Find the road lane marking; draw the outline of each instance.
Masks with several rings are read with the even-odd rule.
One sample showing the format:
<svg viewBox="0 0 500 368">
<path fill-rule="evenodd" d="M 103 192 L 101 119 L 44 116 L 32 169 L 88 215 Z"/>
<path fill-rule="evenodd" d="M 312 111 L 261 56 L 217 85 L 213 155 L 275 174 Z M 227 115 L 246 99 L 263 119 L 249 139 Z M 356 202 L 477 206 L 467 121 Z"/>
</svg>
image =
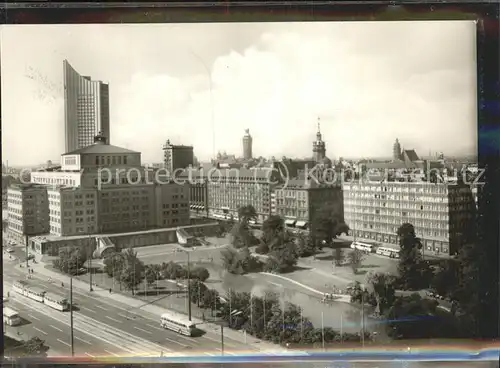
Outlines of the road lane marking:
<svg viewBox="0 0 500 368">
<path fill-rule="evenodd" d="M 75 336 L 75 338 L 89 345 L 92 345 L 90 342 L 79 337 Z"/>
<path fill-rule="evenodd" d="M 122 321 L 120 321 L 108 316 L 105 317 L 107 318 L 118 323 L 122 323 Z"/>
<path fill-rule="evenodd" d="M 220 338 L 213 338 L 209 336 L 205 335 L 202 337 L 210 340 L 219 343 L 221 342 Z M 236 345 L 226 342 L 226 336 L 224 339 L 224 345 L 226 346 L 233 347 L 237 347 Z"/>
<path fill-rule="evenodd" d="M 50 325 L 50 327 L 61 332 L 62 332 L 64 331 L 52 325 Z"/>
<path fill-rule="evenodd" d="M 150 324 L 146 324 L 147 326 L 161 331 L 163 331 L 166 329 L 158 327 Z"/>
<path fill-rule="evenodd" d="M 81 306 L 78 307 L 81 309 L 83 309 L 88 311 L 92 313 L 96 313 L 95 311 L 89 308 Z"/>
<path fill-rule="evenodd" d="M 92 358 L 94 358 L 96 357 L 86 352 L 84 354 Z"/>
<path fill-rule="evenodd" d="M 108 309 L 98 305 L 97 305 L 94 307 L 107 311 L 110 309 Z"/>
<path fill-rule="evenodd" d="M 167 340 L 173 343 L 179 344 L 180 345 L 184 347 L 188 347 L 188 345 L 183 344 L 175 340 L 168 338 L 164 338 Z"/>
<path fill-rule="evenodd" d="M 57 341 L 69 347 L 71 347 L 71 345 L 64 341 L 60 339 L 57 339 Z"/>
<path fill-rule="evenodd" d="M 38 321 L 40 321 L 40 319 L 36 317 L 31 314 L 28 314 L 29 317 Z"/>
<path fill-rule="evenodd" d="M 33 327 L 34 329 L 41 333 L 45 335 L 47 335 L 49 334 L 36 327 Z"/>
<path fill-rule="evenodd" d="M 120 350 L 118 351 L 125 351 L 125 354 L 129 353 L 133 353 L 133 351 L 123 346 L 117 345 L 114 338 L 112 339 L 108 337 L 99 336 L 98 334 L 94 334 L 87 331 L 87 328 L 80 327 L 76 327 L 76 329 L 89 336 L 95 338 L 108 344 L 114 346 Z M 45 309 L 42 313 L 49 318 L 56 321 L 64 324 L 64 325 L 69 327 L 69 323 L 66 321 L 61 321 L 60 318 L 59 312 L 54 311 L 50 310 L 51 313 L 45 313 L 50 311 Z M 29 302 L 21 305 L 27 308 L 34 311 L 39 311 L 39 303 L 35 302 L 28 298 Z M 50 327 L 62 332 L 62 330 L 55 327 L 51 325 Z M 56 318 L 52 312 L 56 313 L 59 316 Z M 85 317 L 94 321 L 96 321 L 89 317 Z M 33 304 L 37 304 L 36 306 Z"/>
<path fill-rule="evenodd" d="M 103 351 L 109 354 L 114 356 L 118 357 L 120 356 L 107 350 L 105 350 Z"/>
<path fill-rule="evenodd" d="M 149 331 L 145 330 L 138 327 L 134 326 L 134 328 L 143 332 L 150 334 L 153 334 Z"/>
<path fill-rule="evenodd" d="M 129 313 L 133 315 L 131 316 L 132 315 L 128 315 L 121 313 L 116 314 L 128 320 L 134 319 L 139 316 L 140 315 L 138 315 L 134 313 Z"/>
</svg>

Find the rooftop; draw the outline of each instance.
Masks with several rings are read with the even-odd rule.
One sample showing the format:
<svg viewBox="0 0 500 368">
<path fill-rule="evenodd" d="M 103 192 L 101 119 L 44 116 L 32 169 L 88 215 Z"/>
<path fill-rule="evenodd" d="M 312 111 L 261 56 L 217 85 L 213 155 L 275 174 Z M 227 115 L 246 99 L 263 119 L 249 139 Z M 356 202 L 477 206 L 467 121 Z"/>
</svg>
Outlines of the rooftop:
<svg viewBox="0 0 500 368">
<path fill-rule="evenodd" d="M 38 189 L 42 189 L 46 188 L 46 186 L 42 184 L 28 183 L 15 183 L 17 184 L 12 184 L 9 188 L 13 189 L 22 190 Z"/>
<path fill-rule="evenodd" d="M 109 145 L 98 143 L 82 148 L 63 154 L 63 156 L 69 155 L 94 154 L 101 154 L 105 155 L 110 154 L 140 154 L 140 152 L 135 151 L 113 145 Z"/>
<path fill-rule="evenodd" d="M 335 184 L 321 183 L 314 179 L 308 179 L 302 178 L 300 179 L 291 179 L 277 189 L 285 190 L 290 189 L 310 189 L 331 188 L 339 188 L 339 186 Z"/>
</svg>

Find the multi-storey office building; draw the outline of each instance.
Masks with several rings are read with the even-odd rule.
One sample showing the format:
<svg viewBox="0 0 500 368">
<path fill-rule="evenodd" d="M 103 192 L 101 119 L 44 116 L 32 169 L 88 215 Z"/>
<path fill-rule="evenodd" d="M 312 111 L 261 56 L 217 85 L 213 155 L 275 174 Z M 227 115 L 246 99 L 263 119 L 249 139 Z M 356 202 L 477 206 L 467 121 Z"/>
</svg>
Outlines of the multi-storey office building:
<svg viewBox="0 0 500 368">
<path fill-rule="evenodd" d="M 208 197 L 208 174 L 212 172 L 213 166 L 207 165 L 204 167 L 189 167 L 178 174 L 176 180 L 180 184 L 184 184 L 189 186 L 189 196 L 190 200 L 189 207 L 192 212 L 193 213 L 201 216 L 208 215 L 208 207 L 207 203 Z"/>
<path fill-rule="evenodd" d="M 49 202 L 49 218 L 50 234 L 57 236 L 68 236 L 82 234 L 90 234 L 98 232 L 98 200 L 96 190 L 92 188 L 65 187 L 63 186 L 46 186 L 46 189 Z"/>
<path fill-rule="evenodd" d="M 99 81 L 93 81 L 90 77 L 81 75 L 71 66 L 67 60 L 63 60 L 64 89 L 64 107 L 65 129 L 65 151 L 70 152 L 93 144 L 94 137 L 100 132 L 110 139 L 109 85 Z"/>
<path fill-rule="evenodd" d="M 164 167 L 168 172 L 172 176 L 176 176 L 178 172 L 182 172 L 181 170 L 185 169 L 190 166 L 194 165 L 194 154 L 192 146 L 178 145 L 172 145 L 169 139 L 166 143 L 163 147 L 164 153 Z"/>
<path fill-rule="evenodd" d="M 343 221 L 343 199 L 341 187 L 337 185 L 333 185 L 321 184 L 314 180 L 307 180 L 297 179 L 290 181 L 284 185 L 276 188 L 275 193 L 275 200 L 276 214 L 284 218 L 286 226 L 304 229 L 314 229 L 314 225 L 318 215 L 327 216 Z"/>
<path fill-rule="evenodd" d="M 262 223 L 271 215 L 271 192 L 278 183 L 278 178 L 275 171 L 271 168 L 241 168 L 239 169 L 215 169 L 207 174 L 207 190 L 208 198 L 207 202 L 208 210 L 208 216 L 218 218 L 238 218 L 238 208 L 248 205 L 252 205 L 255 209 L 257 213 L 257 222 Z"/>
<path fill-rule="evenodd" d="M 50 213 L 50 226 L 48 232 L 56 236 L 70 236 L 106 232 L 129 232 L 164 227 L 189 225 L 189 184 L 183 185 L 157 177 L 156 172 L 142 167 L 140 153 L 122 148 L 106 144 L 104 136 L 97 136 L 93 145 L 62 155 L 62 165 L 58 170 L 34 172 L 31 180 L 45 185 L 45 190 L 50 200 L 47 210 L 47 217 Z"/>
<path fill-rule="evenodd" d="M 8 239 L 20 244 L 25 244 L 25 235 L 32 236 L 47 233 L 49 230 L 49 205 L 46 188 L 44 186 L 33 184 L 15 184 L 8 188 L 7 192 L 8 226 Z"/>
<path fill-rule="evenodd" d="M 457 252 L 467 233 L 473 226 L 475 219 L 475 204 L 469 186 L 457 184 L 438 184 L 423 182 L 371 182 L 355 181 L 343 184 L 345 220 L 354 236 L 358 237 L 396 245 L 398 244 L 397 230 L 402 223 L 410 223 L 414 226 L 417 236 L 422 240 L 425 253 L 452 255 Z"/>
</svg>

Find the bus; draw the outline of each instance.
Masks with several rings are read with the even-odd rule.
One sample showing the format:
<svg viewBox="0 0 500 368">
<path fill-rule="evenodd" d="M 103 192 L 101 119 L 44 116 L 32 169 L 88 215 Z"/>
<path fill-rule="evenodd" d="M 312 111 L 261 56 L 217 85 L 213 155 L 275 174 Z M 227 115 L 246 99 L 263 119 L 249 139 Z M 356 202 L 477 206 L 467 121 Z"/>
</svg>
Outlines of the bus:
<svg viewBox="0 0 500 368">
<path fill-rule="evenodd" d="M 163 328 L 172 330 L 178 333 L 183 335 L 192 336 L 196 327 L 194 323 L 188 320 L 185 316 L 181 315 L 177 315 L 172 313 L 165 313 L 161 315 L 161 325 Z"/>
<path fill-rule="evenodd" d="M 13 290 L 19 294 L 27 296 L 27 289 L 29 286 L 29 285 L 26 281 L 22 280 L 18 280 L 13 283 Z"/>
<path fill-rule="evenodd" d="M 46 291 L 40 288 L 31 286 L 26 288 L 26 296 L 31 299 L 38 301 L 42 303 L 44 302 L 44 296 L 46 292 Z"/>
<path fill-rule="evenodd" d="M 18 313 L 14 310 L 8 307 L 3 307 L 3 319 L 4 323 L 8 325 L 13 326 L 19 325 L 22 321 L 21 318 Z"/>
<path fill-rule="evenodd" d="M 376 255 L 377 254 L 385 256 L 392 258 L 399 258 L 399 250 L 397 249 L 386 247 L 378 247 L 376 251 Z"/>
<path fill-rule="evenodd" d="M 374 245 L 357 241 L 353 241 L 355 242 L 351 243 L 350 248 L 360 250 L 366 253 L 370 253 L 374 252 Z"/>
<path fill-rule="evenodd" d="M 48 306 L 54 309 L 61 311 L 68 311 L 69 309 L 69 304 L 67 298 L 58 294 L 57 294 L 50 292 L 46 292 L 44 295 L 44 303 Z"/>
</svg>

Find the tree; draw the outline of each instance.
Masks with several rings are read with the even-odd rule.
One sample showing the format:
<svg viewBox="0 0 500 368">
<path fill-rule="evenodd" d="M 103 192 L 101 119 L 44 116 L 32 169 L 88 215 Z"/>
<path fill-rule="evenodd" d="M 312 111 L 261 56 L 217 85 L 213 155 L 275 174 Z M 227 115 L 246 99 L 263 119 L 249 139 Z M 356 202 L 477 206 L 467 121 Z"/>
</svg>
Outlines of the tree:
<svg viewBox="0 0 500 368">
<path fill-rule="evenodd" d="M 269 249 L 273 241 L 280 235 L 285 231 L 285 227 L 283 219 L 277 215 L 271 215 L 263 222 L 261 230 L 262 230 L 262 239 L 263 243 L 267 245 Z"/>
<path fill-rule="evenodd" d="M 482 271 L 479 266 L 485 263 L 484 259 L 485 255 L 482 249 L 473 243 L 469 243 L 462 246 L 457 257 L 457 280 L 456 289 L 452 289 L 451 298 L 458 301 L 458 306 L 456 313 L 463 331 L 467 331 L 469 337 L 480 336 L 480 327 L 478 323 L 481 313 L 482 304 L 486 302 L 483 296 L 479 293 L 478 282 Z"/>
<path fill-rule="evenodd" d="M 71 275 L 76 275 L 78 272 L 84 265 L 88 257 L 86 250 L 82 247 L 64 247 L 59 250 L 59 258 L 53 261 L 53 267 L 59 270 L 64 273 Z"/>
<path fill-rule="evenodd" d="M 244 205 L 246 206 L 239 207 L 238 210 L 238 215 L 239 221 L 248 224 L 250 220 L 255 220 L 258 216 L 255 208 L 251 205 Z"/>
<path fill-rule="evenodd" d="M 413 225 L 404 222 L 398 229 L 397 234 L 399 238 L 400 248 L 400 255 L 398 267 L 399 278 L 398 282 L 402 288 L 409 290 L 415 290 L 424 288 L 429 286 L 431 275 L 429 263 L 423 261 L 421 253 L 422 245 L 421 240 L 416 235 Z"/>
<path fill-rule="evenodd" d="M 192 280 L 190 281 L 191 289 L 191 302 L 193 303 L 197 303 L 199 307 L 204 294 L 208 289 L 207 287 L 204 283 L 199 280 Z"/>
<path fill-rule="evenodd" d="M 447 259 L 440 262 L 439 266 L 434 275 L 431 281 L 431 288 L 439 295 L 447 297 L 455 297 L 457 292 L 458 280 L 459 263 L 454 259 Z"/>
<path fill-rule="evenodd" d="M 134 251 L 133 248 L 128 248 L 124 254 L 124 266 L 122 271 L 120 274 L 120 283 L 124 286 L 126 290 L 130 290 L 134 294 L 136 288 L 142 281 L 142 277 L 144 270 L 144 266 L 143 262 L 139 260 L 137 256 L 137 252 Z"/>
<path fill-rule="evenodd" d="M 161 268 L 161 273 L 163 277 L 163 278 L 173 280 L 179 279 L 183 279 L 187 277 L 187 269 L 181 265 L 172 261 L 171 261 L 167 263 L 162 263 Z"/>
<path fill-rule="evenodd" d="M 308 257 L 314 254 L 315 250 L 312 242 L 310 238 L 304 234 L 299 232 L 295 238 L 295 240 L 297 248 L 297 253 L 299 257 Z"/>
<path fill-rule="evenodd" d="M 110 256 L 104 259 L 103 264 L 104 262 L 104 271 L 109 277 L 113 277 L 117 280 L 121 279 L 120 278 L 120 275 L 124 267 L 124 257 L 122 253 L 115 252 L 115 253 L 110 254 Z"/>
<path fill-rule="evenodd" d="M 206 281 L 210 276 L 210 274 L 207 268 L 203 267 L 197 266 L 190 271 L 190 275 L 191 279 L 196 279 L 202 282 Z"/>
<path fill-rule="evenodd" d="M 46 357 L 49 349 L 49 347 L 45 345 L 45 341 L 36 336 L 32 338 L 31 338 L 24 343 L 23 346 L 28 356 L 41 357 Z"/>
<path fill-rule="evenodd" d="M 157 279 L 157 274 L 154 269 L 150 265 L 146 265 L 145 267 L 144 265 L 144 276 L 143 276 L 146 281 L 147 284 L 150 285 L 154 283 Z"/>
<path fill-rule="evenodd" d="M 441 335 L 439 322 L 435 315 L 438 304 L 436 301 L 422 298 L 417 294 L 411 294 L 413 295 L 397 298 L 392 306 L 386 312 L 386 318 L 390 321 L 387 325 L 387 332 L 389 336 L 395 339 L 412 339 L 440 337 Z"/>
<path fill-rule="evenodd" d="M 375 299 L 376 311 L 378 315 L 383 315 L 387 309 L 391 307 L 395 300 L 395 277 L 392 275 L 384 273 L 370 273 L 367 278 L 367 283 L 371 289 L 374 299 Z"/>
<path fill-rule="evenodd" d="M 262 270 L 262 263 L 257 259 L 251 255 L 249 250 L 247 247 L 240 249 L 236 249 L 231 247 L 227 247 L 221 251 L 221 257 L 223 264 L 224 269 L 233 274 L 243 274 L 249 272 L 253 272 Z"/>
<path fill-rule="evenodd" d="M 357 274 L 358 270 L 361 265 L 363 260 L 364 260 L 364 256 L 363 252 L 358 249 L 355 249 L 348 253 L 348 260 L 354 274 Z"/>
<path fill-rule="evenodd" d="M 336 267 L 337 266 L 342 266 L 344 262 L 345 258 L 345 256 L 344 252 L 342 248 L 336 248 L 335 251 L 334 258 Z"/>
<path fill-rule="evenodd" d="M 315 244 L 318 248 L 322 248 L 322 244 L 331 245 L 333 240 L 339 235 L 343 233 L 348 234 L 349 228 L 345 222 L 341 219 L 337 217 L 333 217 L 330 212 L 324 209 L 321 209 L 314 213 L 314 219 L 312 229 L 312 234 L 315 240 Z"/>
<path fill-rule="evenodd" d="M 268 271 L 282 273 L 287 272 L 292 270 L 297 263 L 298 255 L 295 243 L 291 240 L 283 236 L 278 236 L 273 243 L 274 244 L 270 251 L 268 255 L 268 260 L 266 263 L 266 268 Z"/>
<path fill-rule="evenodd" d="M 201 304 L 206 308 L 210 308 L 213 315 L 213 311 L 217 308 L 217 305 L 220 305 L 219 300 L 219 294 L 216 290 L 212 289 L 208 289 L 206 290 L 205 290 L 202 296 Z"/>
<path fill-rule="evenodd" d="M 237 249 L 245 247 L 249 247 L 257 244 L 258 240 L 253 234 L 251 229 L 248 223 L 243 221 L 239 221 L 234 224 L 231 233 L 232 240 L 231 243 L 233 247 Z"/>
</svg>

